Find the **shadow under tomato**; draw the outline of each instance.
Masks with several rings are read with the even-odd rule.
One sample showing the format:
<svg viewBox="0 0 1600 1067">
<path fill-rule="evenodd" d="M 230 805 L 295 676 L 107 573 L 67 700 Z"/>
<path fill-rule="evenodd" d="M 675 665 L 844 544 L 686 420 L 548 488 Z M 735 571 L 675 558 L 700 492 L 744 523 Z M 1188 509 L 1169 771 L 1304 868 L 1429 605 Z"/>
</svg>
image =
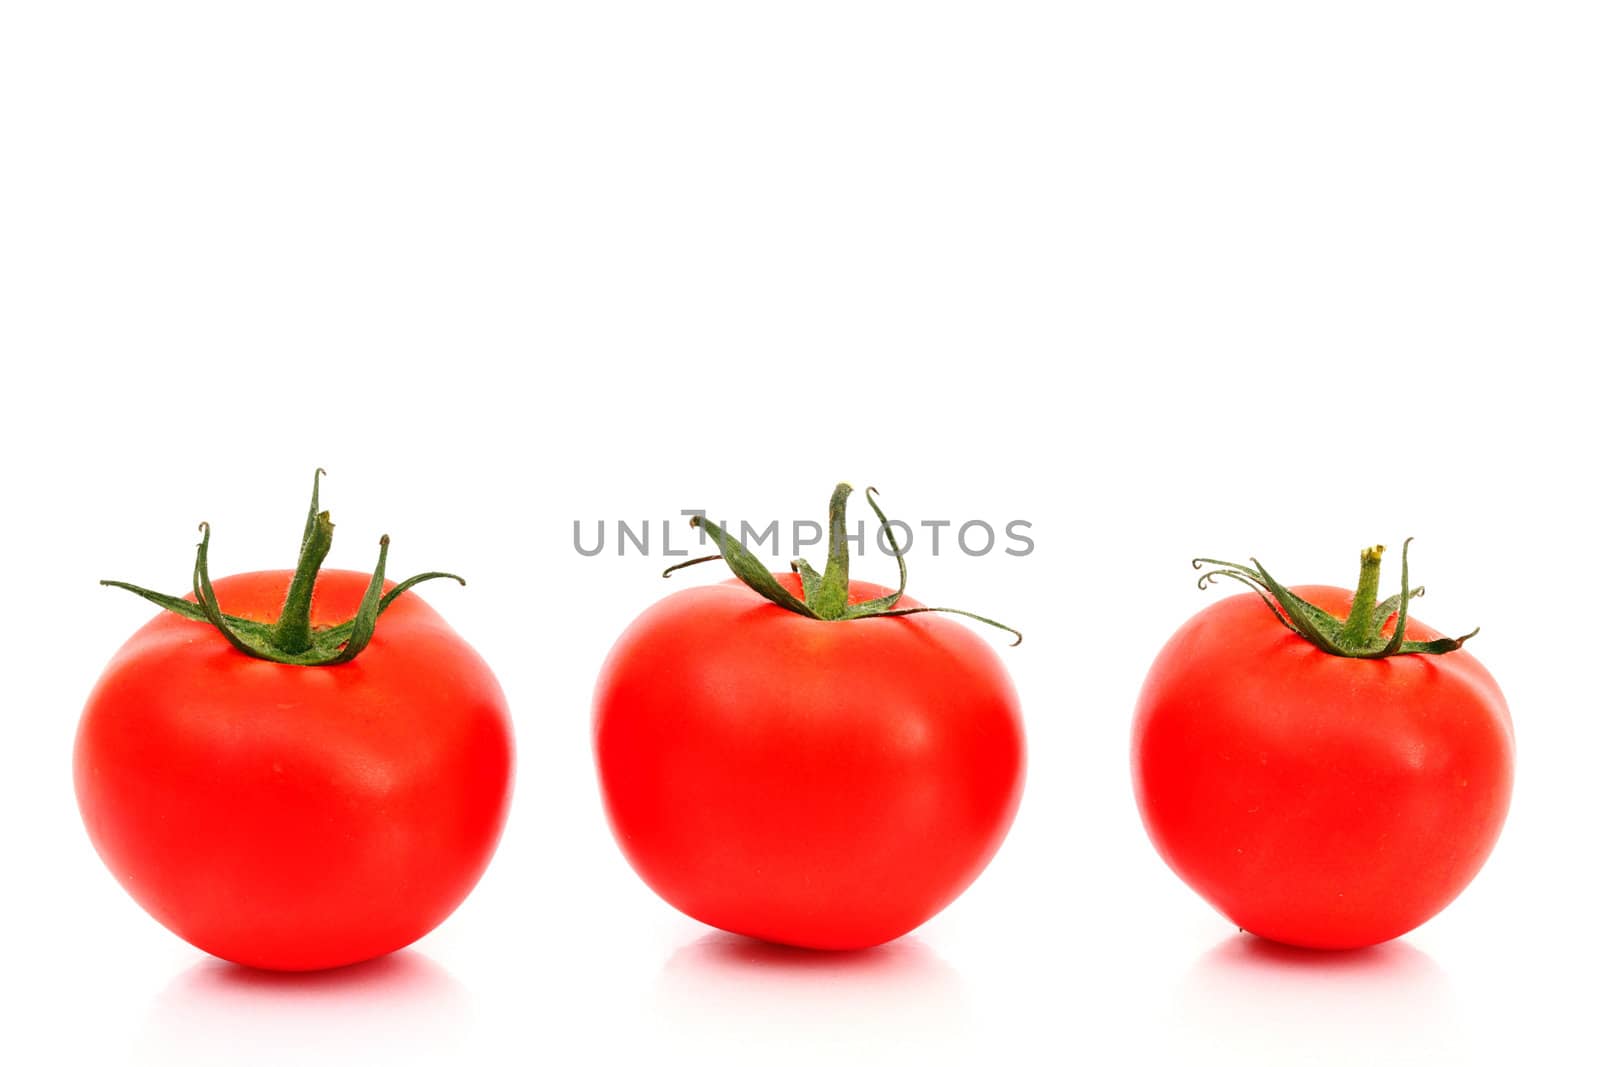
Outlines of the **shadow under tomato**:
<svg viewBox="0 0 1600 1067">
<path fill-rule="evenodd" d="M 415 950 L 402 950 L 372 960 L 331 969 L 296 972 L 273 971 L 243 966 L 216 959 L 203 959 L 183 974 L 182 980 L 191 991 L 218 994 L 248 990 L 254 995 L 295 999 L 312 999 L 326 995 L 345 997 L 369 992 L 405 990 L 431 986 L 444 975 L 443 968 Z"/>
<path fill-rule="evenodd" d="M 1206 953 L 1196 966 L 1214 972 L 1221 971 L 1279 977 L 1297 972 L 1321 976 L 1364 974 L 1380 982 L 1396 981 L 1407 985 L 1424 976 L 1442 976 L 1442 972 L 1427 954 L 1400 939 L 1361 949 L 1332 951 L 1301 948 L 1276 942 L 1247 933 L 1241 933 L 1225 939 Z"/>
<path fill-rule="evenodd" d="M 408 949 L 368 962 L 325 971 L 289 973 L 257 970 L 206 957 L 178 975 L 154 1001 L 140 1048 L 141 1061 L 167 1063 L 281 1064 L 308 1051 L 363 1062 L 384 1056 L 392 1060 L 450 1054 L 465 1033 L 468 1010 L 466 992 L 444 968 L 420 952 Z"/>
<path fill-rule="evenodd" d="M 671 1049 L 718 1062 L 738 1056 L 756 1057 L 767 1063 L 815 1063 L 833 1060 L 938 1063 L 967 1061 L 967 1011 L 958 973 L 920 940 L 911 935 L 876 948 L 849 952 L 824 952 L 776 945 L 719 931 L 706 934 L 676 950 L 667 960 L 657 984 L 653 1016 L 659 1037 Z"/>
<path fill-rule="evenodd" d="M 1203 954 L 1191 967 L 1180 990 L 1175 1022 L 1185 1040 L 1225 1058 L 1273 1058 L 1288 1062 L 1335 1063 L 1356 1062 L 1369 1057 L 1375 1047 L 1398 1060 L 1449 1060 L 1464 1049 L 1447 975 L 1426 953 L 1402 940 L 1350 951 L 1317 951 L 1286 946 L 1247 934 L 1232 935 Z"/>
<path fill-rule="evenodd" d="M 668 964 L 668 969 L 681 968 L 708 971 L 729 970 L 747 978 L 753 970 L 771 975 L 816 973 L 858 976 L 858 980 L 867 981 L 874 975 L 888 977 L 949 968 L 926 945 L 912 935 L 877 947 L 851 951 L 828 951 L 793 947 L 715 930 L 676 950 Z"/>
</svg>

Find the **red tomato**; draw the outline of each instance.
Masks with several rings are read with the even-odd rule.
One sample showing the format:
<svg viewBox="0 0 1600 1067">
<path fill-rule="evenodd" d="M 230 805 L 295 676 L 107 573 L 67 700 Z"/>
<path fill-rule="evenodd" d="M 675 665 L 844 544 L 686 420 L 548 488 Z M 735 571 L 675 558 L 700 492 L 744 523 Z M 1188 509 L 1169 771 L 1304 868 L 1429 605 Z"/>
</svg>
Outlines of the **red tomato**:
<svg viewBox="0 0 1600 1067">
<path fill-rule="evenodd" d="M 416 593 L 404 592 L 388 607 L 360 656 L 334 666 L 292 665 L 244 655 L 211 624 L 164 612 L 137 631 L 112 660 L 89 697 L 78 733 L 73 766 L 79 804 L 94 847 L 127 891 L 160 923 L 206 952 L 243 964 L 286 971 L 325 968 L 366 960 L 403 947 L 438 925 L 465 898 L 491 859 L 507 813 L 513 757 L 510 721 L 502 692 L 486 664 Z M 214 583 L 221 610 L 245 620 L 272 621 L 284 605 L 292 571 L 240 574 Z M 309 607 L 312 627 L 327 627 L 357 615 L 369 575 L 313 569 L 315 596 Z"/>
<path fill-rule="evenodd" d="M 1025 745 L 1017 699 L 1000 660 L 986 642 L 961 623 L 933 615 L 823 622 L 786 611 L 735 581 L 681 591 L 652 606 L 623 633 L 603 667 L 595 698 L 594 741 L 605 804 L 616 838 L 636 872 L 665 900 L 696 919 L 735 933 L 811 948 L 854 949 L 880 944 L 918 927 L 957 897 L 984 869 L 1002 842 L 1021 799 Z M 871 583 L 850 582 L 852 605 L 893 591 Z M 793 595 L 802 591 L 797 576 L 776 576 Z"/>
<path fill-rule="evenodd" d="M 1139 810 L 1156 849 L 1178 875 L 1237 926 L 1272 940 L 1310 948 L 1337 949 L 1371 945 L 1403 934 L 1435 915 L 1460 893 L 1484 863 L 1496 840 L 1510 804 L 1514 737 L 1504 697 L 1485 668 L 1467 651 L 1370 659 L 1329 654 L 1285 627 L 1257 596 L 1246 594 L 1219 601 L 1184 624 L 1158 655 L 1140 694 L 1131 747 Z M 1306 585 L 1292 592 L 1341 619 L 1352 610 L 1350 590 Z M 1406 633 L 1433 642 L 1441 635 L 1411 619 Z"/>
</svg>

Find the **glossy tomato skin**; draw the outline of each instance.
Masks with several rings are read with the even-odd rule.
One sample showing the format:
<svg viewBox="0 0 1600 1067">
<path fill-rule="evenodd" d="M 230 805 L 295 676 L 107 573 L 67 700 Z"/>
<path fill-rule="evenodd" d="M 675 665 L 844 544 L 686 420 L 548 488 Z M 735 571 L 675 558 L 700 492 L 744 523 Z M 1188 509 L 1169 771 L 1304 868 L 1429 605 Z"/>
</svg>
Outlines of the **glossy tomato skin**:
<svg viewBox="0 0 1600 1067">
<path fill-rule="evenodd" d="M 1000 660 L 985 640 L 960 623 L 936 615 L 823 622 L 779 608 L 737 582 L 682 590 L 646 610 L 619 639 L 601 671 L 594 704 L 594 744 L 605 806 L 616 838 L 635 871 L 665 900 L 696 919 L 728 931 L 801 947 L 844 950 L 871 947 L 909 932 L 945 907 L 976 878 L 999 848 L 1019 804 L 1024 772 L 1024 738 L 1017 698 Z M 852 603 L 889 592 L 871 583 L 851 582 Z M 786 573 L 778 577 L 798 595 L 799 581 Z"/>
<path fill-rule="evenodd" d="M 1514 752 L 1512 726 L 1504 697 L 1486 669 L 1467 651 L 1366 660 L 1327 655 L 1283 627 L 1253 593 L 1218 601 L 1185 624 L 1159 653 L 1140 695 L 1133 734 L 1133 773 L 1139 807 L 1154 846 L 1178 875 L 1237 926 L 1275 941 L 1315 949 L 1356 949 L 1400 936 L 1436 914 L 1461 892 L 1485 862 L 1499 834 L 1510 804 Z M 1351 606 L 1349 590 L 1309 585 L 1294 592 L 1343 618 Z M 1412 618 L 1406 636 L 1425 640 L 1441 636 Z"/>
<path fill-rule="evenodd" d="M 352 662 L 334 667 L 291 667 L 239 654 L 214 628 L 167 613 L 146 624 L 117 653 L 88 697 L 73 755 L 79 805 L 93 845 L 121 884 L 154 918 L 199 948 L 235 963 L 277 970 L 317 970 L 371 959 L 410 944 L 446 918 L 473 888 L 492 856 L 508 810 L 513 762 L 511 725 L 503 694 L 486 664 L 424 601 L 408 591 L 383 614 L 370 645 Z M 223 612 L 270 621 L 282 606 L 290 571 L 239 574 L 214 583 Z M 317 579 L 312 624 L 337 623 L 353 616 L 370 576 L 331 569 Z"/>
</svg>

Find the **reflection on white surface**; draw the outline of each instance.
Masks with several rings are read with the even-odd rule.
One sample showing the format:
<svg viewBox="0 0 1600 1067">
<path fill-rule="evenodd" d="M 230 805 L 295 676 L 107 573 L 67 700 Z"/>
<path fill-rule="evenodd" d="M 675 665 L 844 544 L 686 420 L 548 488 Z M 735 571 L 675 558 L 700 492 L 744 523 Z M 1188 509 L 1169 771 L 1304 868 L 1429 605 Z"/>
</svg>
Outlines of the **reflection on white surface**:
<svg viewBox="0 0 1600 1067">
<path fill-rule="evenodd" d="M 710 1063 L 735 1062 L 758 1051 L 763 1062 L 815 1064 L 838 1060 L 867 1063 L 937 1063 L 966 1061 L 968 1019 L 958 973 L 923 943 L 909 936 L 874 949 L 839 954 L 783 947 L 715 931 L 680 948 L 668 959 L 657 985 L 654 1018 L 659 1037 L 674 1055 Z"/>
<path fill-rule="evenodd" d="M 447 1056 L 457 1048 L 466 1030 L 469 1009 L 464 991 L 444 969 L 420 952 L 406 950 L 369 962 L 335 970 L 297 974 L 252 970 L 207 957 L 177 976 L 156 999 L 138 1049 L 141 1063 L 281 1064 L 314 1052 L 319 1062 L 355 1062 Z"/>
<path fill-rule="evenodd" d="M 1246 934 L 1233 935 L 1201 956 L 1188 973 L 1180 991 L 1175 1020 L 1179 1045 L 1188 1046 L 1204 1061 L 1348 1063 L 1368 1061 L 1377 1054 L 1385 1061 L 1455 1061 L 1464 1048 L 1448 980 L 1437 964 L 1420 950 L 1400 940 L 1352 952 L 1321 952 L 1287 947 Z"/>
</svg>

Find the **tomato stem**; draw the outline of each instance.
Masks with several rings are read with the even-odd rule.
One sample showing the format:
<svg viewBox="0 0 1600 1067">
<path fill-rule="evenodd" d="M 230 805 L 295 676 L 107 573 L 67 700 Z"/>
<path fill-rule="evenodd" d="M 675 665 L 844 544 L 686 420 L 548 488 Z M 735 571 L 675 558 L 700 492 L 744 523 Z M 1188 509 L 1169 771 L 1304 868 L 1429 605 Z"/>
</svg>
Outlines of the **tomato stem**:
<svg viewBox="0 0 1600 1067">
<path fill-rule="evenodd" d="M 819 616 L 825 619 L 838 619 L 848 607 L 850 548 L 846 524 L 847 500 L 853 489 L 848 483 L 840 483 L 834 490 L 829 502 L 829 550 L 825 569 L 813 592 L 807 589 L 807 600 Z M 795 569 L 811 570 L 810 565 L 796 560 Z"/>
<path fill-rule="evenodd" d="M 1361 552 L 1361 570 L 1350 613 L 1343 620 L 1303 599 L 1277 581 L 1253 556 L 1248 565 L 1201 557 L 1191 561 L 1195 569 L 1213 568 L 1200 576 L 1198 584 L 1203 590 L 1222 576 L 1238 581 L 1252 589 L 1286 628 L 1330 655 L 1373 659 L 1404 654 L 1440 655 L 1459 649 L 1465 641 L 1479 633 L 1477 629 L 1457 638 L 1441 638 L 1429 641 L 1406 640 L 1409 601 L 1424 594 L 1425 588 L 1409 586 L 1408 548 L 1412 538 L 1407 538 L 1402 547 L 1401 591 L 1378 604 L 1377 599 L 1383 546 L 1374 546 Z M 1391 616 L 1396 619 L 1393 635 L 1384 639 L 1381 629 Z"/>
<path fill-rule="evenodd" d="M 279 618 L 272 631 L 273 644 L 282 651 L 291 654 L 303 653 L 312 644 L 312 630 L 310 619 L 312 596 L 318 572 L 331 547 L 333 528 L 329 512 L 319 510 L 319 484 L 325 471 L 319 467 L 314 474 L 313 489 L 298 561 Z"/>
<path fill-rule="evenodd" d="M 1351 610 L 1341 631 L 1341 636 L 1346 643 L 1359 647 L 1369 644 L 1377 628 L 1385 621 L 1375 617 L 1379 579 L 1384 546 L 1376 545 L 1363 550 L 1360 559 L 1360 572 Z"/>
<path fill-rule="evenodd" d="M 426 572 L 407 579 L 384 593 L 389 537 L 381 537 L 378 560 L 370 582 L 354 618 L 332 626 L 313 628 L 309 620 L 317 575 L 331 547 L 333 525 L 328 512 L 319 510 L 319 482 L 325 472 L 319 468 L 314 476 L 313 491 L 299 557 L 279 618 L 272 624 L 222 613 L 209 577 L 209 524 L 201 523 L 202 539 L 197 547 L 192 580 L 192 601 L 167 595 L 121 581 L 105 580 L 101 584 L 129 590 L 167 611 L 214 626 L 237 650 L 252 657 L 297 666 L 331 666 L 351 661 L 366 648 L 375 631 L 378 618 L 403 593 L 420 582 L 447 577 L 465 585 L 464 578 L 443 572 Z"/>
<path fill-rule="evenodd" d="M 1013 646 L 1022 643 L 1022 633 L 995 620 L 960 609 L 937 607 L 900 608 L 896 606 L 906 591 L 907 575 L 905 559 L 890 523 L 876 500 L 877 489 L 870 487 L 864 492 L 899 567 L 899 586 L 894 592 L 856 604 L 849 604 L 849 562 L 850 540 L 845 520 L 848 499 L 854 489 L 847 483 L 838 483 L 829 502 L 829 552 L 825 571 L 820 574 L 804 559 L 792 560 L 791 569 L 800 576 L 803 597 L 796 597 L 735 537 L 729 535 L 725 524 L 709 522 L 698 514 L 690 518 L 691 525 L 701 528 L 717 547 L 719 553 L 677 563 L 663 571 L 663 577 L 690 566 L 721 558 L 749 588 L 786 610 L 820 621 L 842 621 L 869 618 L 897 617 L 930 612 L 957 614 L 1006 631 L 1014 636 Z"/>
</svg>

